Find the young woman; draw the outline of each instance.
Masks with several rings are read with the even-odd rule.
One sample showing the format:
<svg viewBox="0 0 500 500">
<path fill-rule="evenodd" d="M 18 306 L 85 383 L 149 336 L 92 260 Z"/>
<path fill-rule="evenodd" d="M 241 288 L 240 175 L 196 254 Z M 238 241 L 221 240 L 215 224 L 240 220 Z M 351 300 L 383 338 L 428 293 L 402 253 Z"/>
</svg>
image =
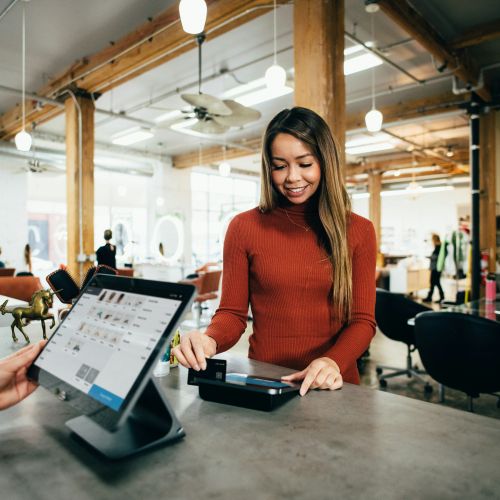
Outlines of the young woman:
<svg viewBox="0 0 500 500">
<path fill-rule="evenodd" d="M 250 337 L 249 358 L 300 370 L 282 379 L 302 383 L 300 392 L 303 396 L 310 388 L 339 389 L 343 382 L 359 383 L 356 361 L 368 347 L 375 331 L 374 315 L 376 242 L 372 223 L 351 212 L 349 198 L 344 185 L 343 172 L 338 148 L 327 125 L 321 117 L 309 109 L 296 107 L 280 112 L 268 125 L 263 141 L 260 206 L 234 217 L 227 231 L 224 246 L 222 295 L 220 306 L 205 333 L 194 331 L 184 335 L 174 353 L 182 365 L 198 370 L 206 368 L 205 358 L 230 349 L 245 330 L 249 302 L 253 317 L 253 332 Z"/>
</svg>

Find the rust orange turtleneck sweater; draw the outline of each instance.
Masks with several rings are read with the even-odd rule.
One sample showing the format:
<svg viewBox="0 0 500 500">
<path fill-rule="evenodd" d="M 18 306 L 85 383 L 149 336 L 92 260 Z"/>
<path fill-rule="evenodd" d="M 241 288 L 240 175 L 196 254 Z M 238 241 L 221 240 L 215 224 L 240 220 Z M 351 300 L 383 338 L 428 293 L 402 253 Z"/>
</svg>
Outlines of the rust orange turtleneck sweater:
<svg viewBox="0 0 500 500">
<path fill-rule="evenodd" d="M 253 332 L 250 337 L 249 358 L 301 370 L 316 358 L 327 356 L 337 363 L 345 382 L 359 383 L 356 361 L 367 348 L 375 332 L 374 308 L 375 304 L 375 272 L 376 250 L 375 234 L 371 222 L 355 214 L 351 214 L 348 229 L 348 240 L 352 261 L 353 298 L 351 320 L 348 326 L 344 326 L 336 316 L 329 297 L 331 286 L 331 264 L 314 231 L 306 229 L 311 218 L 317 218 L 317 208 L 313 203 L 300 205 L 289 205 L 280 206 L 268 213 L 262 213 L 256 208 L 240 214 L 233 219 L 227 231 L 224 246 L 222 293 L 220 305 L 206 333 L 217 341 L 217 352 L 226 351 L 238 341 L 246 326 L 249 302 L 253 317 Z"/>
</svg>

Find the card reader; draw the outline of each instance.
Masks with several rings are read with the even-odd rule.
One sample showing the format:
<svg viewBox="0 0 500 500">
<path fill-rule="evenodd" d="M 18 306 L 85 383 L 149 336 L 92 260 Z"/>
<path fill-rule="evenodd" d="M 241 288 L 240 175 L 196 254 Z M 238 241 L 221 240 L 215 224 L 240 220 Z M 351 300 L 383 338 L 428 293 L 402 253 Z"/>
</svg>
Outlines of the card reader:
<svg viewBox="0 0 500 500">
<path fill-rule="evenodd" d="M 218 359 L 207 359 L 207 369 L 199 372 L 189 368 L 188 377 L 188 385 L 198 385 L 200 397 L 204 400 L 237 406 L 264 411 L 271 411 L 298 394 L 300 385 L 284 382 L 278 379 L 238 373 L 226 372 L 227 364 L 226 360 Z"/>
</svg>

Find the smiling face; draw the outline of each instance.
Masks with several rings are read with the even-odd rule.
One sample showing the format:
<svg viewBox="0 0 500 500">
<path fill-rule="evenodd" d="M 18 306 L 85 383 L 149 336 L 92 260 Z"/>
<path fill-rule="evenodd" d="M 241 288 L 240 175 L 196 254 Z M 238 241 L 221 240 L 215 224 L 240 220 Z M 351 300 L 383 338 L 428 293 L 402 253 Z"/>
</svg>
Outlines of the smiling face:
<svg viewBox="0 0 500 500">
<path fill-rule="evenodd" d="M 304 142 L 289 134 L 283 133 L 279 133 L 275 138 L 271 145 L 271 176 L 273 184 L 276 190 L 288 199 L 292 204 L 302 204 L 312 197 L 317 190 L 319 186 L 321 178 L 321 169 L 318 159 L 312 154 L 311 150 Z"/>
</svg>

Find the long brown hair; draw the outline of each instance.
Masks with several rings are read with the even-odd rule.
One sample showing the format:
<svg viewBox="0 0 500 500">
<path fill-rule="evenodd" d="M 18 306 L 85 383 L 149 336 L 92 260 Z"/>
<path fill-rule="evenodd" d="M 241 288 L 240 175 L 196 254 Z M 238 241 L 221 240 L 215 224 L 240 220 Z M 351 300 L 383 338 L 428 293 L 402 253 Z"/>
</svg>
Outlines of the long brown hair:
<svg viewBox="0 0 500 500">
<path fill-rule="evenodd" d="M 321 171 L 318 205 L 318 213 L 321 225 L 326 237 L 325 247 L 332 265 L 332 300 L 338 309 L 340 317 L 344 322 L 349 321 L 351 315 L 352 295 L 352 266 L 347 239 L 347 229 L 351 208 L 350 200 L 345 187 L 338 145 L 325 121 L 312 110 L 300 107 L 280 111 L 270 122 L 264 135 L 262 152 L 261 191 L 260 208 L 262 212 L 268 212 L 278 205 L 279 194 L 274 187 L 271 176 L 272 166 L 271 146 L 276 136 L 281 133 L 290 134 L 306 144 L 319 162 Z"/>
</svg>

